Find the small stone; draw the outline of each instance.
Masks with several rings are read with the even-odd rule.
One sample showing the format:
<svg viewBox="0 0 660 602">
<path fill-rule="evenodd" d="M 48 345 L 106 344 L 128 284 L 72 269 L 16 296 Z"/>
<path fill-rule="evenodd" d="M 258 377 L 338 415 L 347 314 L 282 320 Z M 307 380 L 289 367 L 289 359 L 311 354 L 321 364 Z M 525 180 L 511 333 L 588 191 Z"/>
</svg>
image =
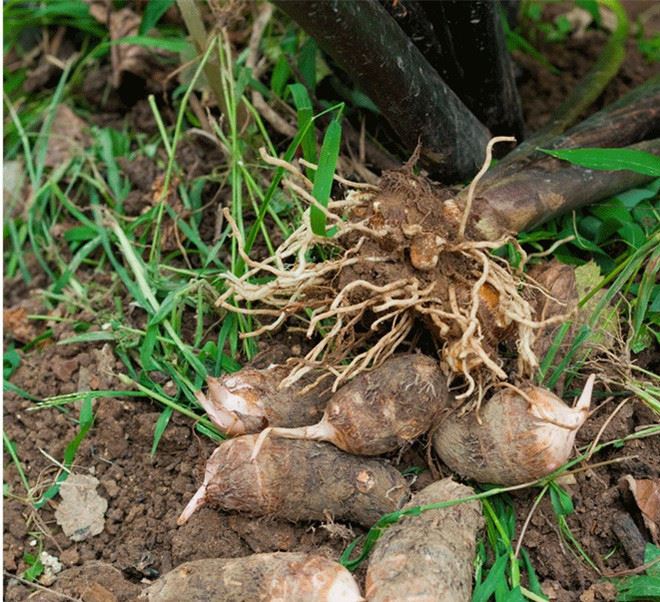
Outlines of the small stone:
<svg viewBox="0 0 660 602">
<path fill-rule="evenodd" d="M 43 550 L 38 558 L 42 564 L 44 569 L 43 572 L 39 578 L 40 583 L 45 586 L 50 586 L 56 581 L 56 575 L 62 571 L 63 565 L 58 558 Z"/>
<path fill-rule="evenodd" d="M 103 498 L 96 492 L 96 488 L 99 483 L 97 479 L 91 476 L 72 474 L 62 484 L 60 488 L 60 495 L 62 499 L 55 513 L 56 520 L 66 535 L 73 541 L 81 541 L 102 532 L 104 527 L 104 515 L 107 508 L 107 500 Z"/>
</svg>

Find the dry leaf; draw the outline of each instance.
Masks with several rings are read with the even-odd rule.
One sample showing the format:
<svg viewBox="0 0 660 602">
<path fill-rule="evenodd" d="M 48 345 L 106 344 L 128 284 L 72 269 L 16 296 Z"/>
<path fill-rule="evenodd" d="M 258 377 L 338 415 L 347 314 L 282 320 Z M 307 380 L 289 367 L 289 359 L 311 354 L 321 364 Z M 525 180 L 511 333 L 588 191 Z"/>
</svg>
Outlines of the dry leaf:
<svg viewBox="0 0 660 602">
<path fill-rule="evenodd" d="M 108 505 L 107 500 L 101 497 L 96 491 L 99 481 L 91 476 L 72 474 L 60 485 L 60 495 L 62 500 L 55 513 L 56 522 L 62 527 L 65 534 L 73 541 L 82 541 L 103 531 L 104 527 L 104 515 Z"/>
<path fill-rule="evenodd" d="M 52 168 L 57 167 L 68 162 L 84 148 L 90 144 L 90 140 L 86 132 L 87 124 L 80 118 L 66 105 L 60 104 L 57 108 L 49 137 L 45 161 L 45 165 Z"/>
<path fill-rule="evenodd" d="M 41 584 L 45 586 L 50 586 L 56 581 L 56 575 L 62 571 L 63 566 L 59 559 L 45 551 L 42 551 L 39 557 L 39 559 L 44 568 L 42 575 L 38 579 Z"/>
<path fill-rule="evenodd" d="M 659 538 L 660 520 L 660 479 L 636 479 L 630 475 L 625 475 L 621 480 L 630 491 L 642 515 L 644 523 L 656 544 L 660 542 Z"/>
<path fill-rule="evenodd" d="M 116 89 L 121 86 L 124 73 L 131 73 L 143 79 L 150 91 L 155 91 L 161 87 L 168 75 L 168 69 L 160 64 L 159 57 L 169 56 L 173 54 L 158 48 L 150 48 L 133 44 L 112 44 L 111 49 L 111 57 L 112 71 L 111 84 Z M 138 36 L 142 17 L 129 8 L 113 11 L 110 5 L 104 0 L 84 0 L 90 6 L 90 14 L 100 23 L 109 27 L 111 40 L 115 41 L 125 37 Z"/>
</svg>

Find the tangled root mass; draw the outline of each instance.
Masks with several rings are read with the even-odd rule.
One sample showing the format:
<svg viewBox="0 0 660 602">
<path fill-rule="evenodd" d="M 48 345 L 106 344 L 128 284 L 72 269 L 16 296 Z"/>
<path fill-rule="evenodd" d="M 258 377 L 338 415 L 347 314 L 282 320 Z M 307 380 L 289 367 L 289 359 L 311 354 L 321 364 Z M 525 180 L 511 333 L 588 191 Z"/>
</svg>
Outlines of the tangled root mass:
<svg viewBox="0 0 660 602">
<path fill-rule="evenodd" d="M 286 187 L 325 213 L 332 237 L 316 236 L 311 229 L 309 208 L 304 212 L 300 226 L 267 258 L 256 262 L 243 251 L 240 234 L 227 211 L 224 215 L 232 226 L 247 270 L 240 276 L 227 274 L 226 289 L 216 303 L 225 310 L 255 316 L 261 325 L 246 336 L 254 336 L 280 328 L 287 320 L 292 328 L 303 328 L 308 337 L 316 336 L 318 341 L 303 359 L 291 362 L 291 370 L 280 386 L 287 387 L 318 366 L 335 375 L 334 388 L 363 371 L 378 366 L 403 344 L 416 323 L 422 323 L 435 341 L 444 370 L 460 387 L 457 397 L 480 400 L 490 383 L 508 379 L 497 346 L 506 341 L 516 350 L 516 379 L 530 378 L 539 364 L 533 346 L 543 328 L 568 318 L 563 314 L 538 319 L 529 300 L 538 286 L 491 251 L 507 243 L 514 244 L 526 258 L 512 236 L 493 241 L 473 240 L 467 217 L 478 175 L 470 188 L 467 206 L 461 209 L 450 192 L 414 174 L 407 168 L 383 174 L 378 188 L 341 181 L 347 190 L 344 200 L 331 202 L 323 209 L 310 194 L 311 182 L 292 165 L 285 165 L 291 176 L 283 180 Z M 314 262 L 320 248 L 326 260 Z"/>
</svg>

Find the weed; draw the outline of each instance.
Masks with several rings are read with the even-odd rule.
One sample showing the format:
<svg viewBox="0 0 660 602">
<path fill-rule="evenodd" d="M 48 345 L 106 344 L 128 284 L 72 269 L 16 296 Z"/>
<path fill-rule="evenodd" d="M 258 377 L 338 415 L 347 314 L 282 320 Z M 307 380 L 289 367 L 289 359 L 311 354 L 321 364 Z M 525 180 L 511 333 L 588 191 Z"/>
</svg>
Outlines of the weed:
<svg viewBox="0 0 660 602">
<path fill-rule="evenodd" d="M 643 573 L 624 578 L 614 580 L 618 593 L 616 600 L 618 602 L 639 602 L 647 600 L 652 600 L 660 598 L 660 547 L 647 542 L 645 549 L 644 556 L 644 565 L 645 569 Z"/>
</svg>

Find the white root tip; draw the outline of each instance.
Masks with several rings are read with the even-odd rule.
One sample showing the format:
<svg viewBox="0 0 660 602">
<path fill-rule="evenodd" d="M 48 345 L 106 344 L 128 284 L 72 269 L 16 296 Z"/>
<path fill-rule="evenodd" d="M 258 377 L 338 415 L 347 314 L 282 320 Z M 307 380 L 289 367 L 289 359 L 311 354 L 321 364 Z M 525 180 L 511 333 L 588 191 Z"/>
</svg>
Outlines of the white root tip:
<svg viewBox="0 0 660 602">
<path fill-rule="evenodd" d="M 586 413 L 589 409 L 591 401 L 596 375 L 592 373 L 588 378 L 586 383 L 580 396 L 574 408 L 579 411 L 584 411 L 586 415 Z"/>
<path fill-rule="evenodd" d="M 177 520 L 177 525 L 181 526 L 187 522 L 197 509 L 205 505 L 206 501 L 206 484 L 203 484 L 197 491 L 188 503 Z"/>
<path fill-rule="evenodd" d="M 254 447 L 252 453 L 250 457 L 250 461 L 255 462 L 266 440 L 273 429 L 272 427 L 267 427 L 260 433 L 255 442 Z"/>
</svg>

